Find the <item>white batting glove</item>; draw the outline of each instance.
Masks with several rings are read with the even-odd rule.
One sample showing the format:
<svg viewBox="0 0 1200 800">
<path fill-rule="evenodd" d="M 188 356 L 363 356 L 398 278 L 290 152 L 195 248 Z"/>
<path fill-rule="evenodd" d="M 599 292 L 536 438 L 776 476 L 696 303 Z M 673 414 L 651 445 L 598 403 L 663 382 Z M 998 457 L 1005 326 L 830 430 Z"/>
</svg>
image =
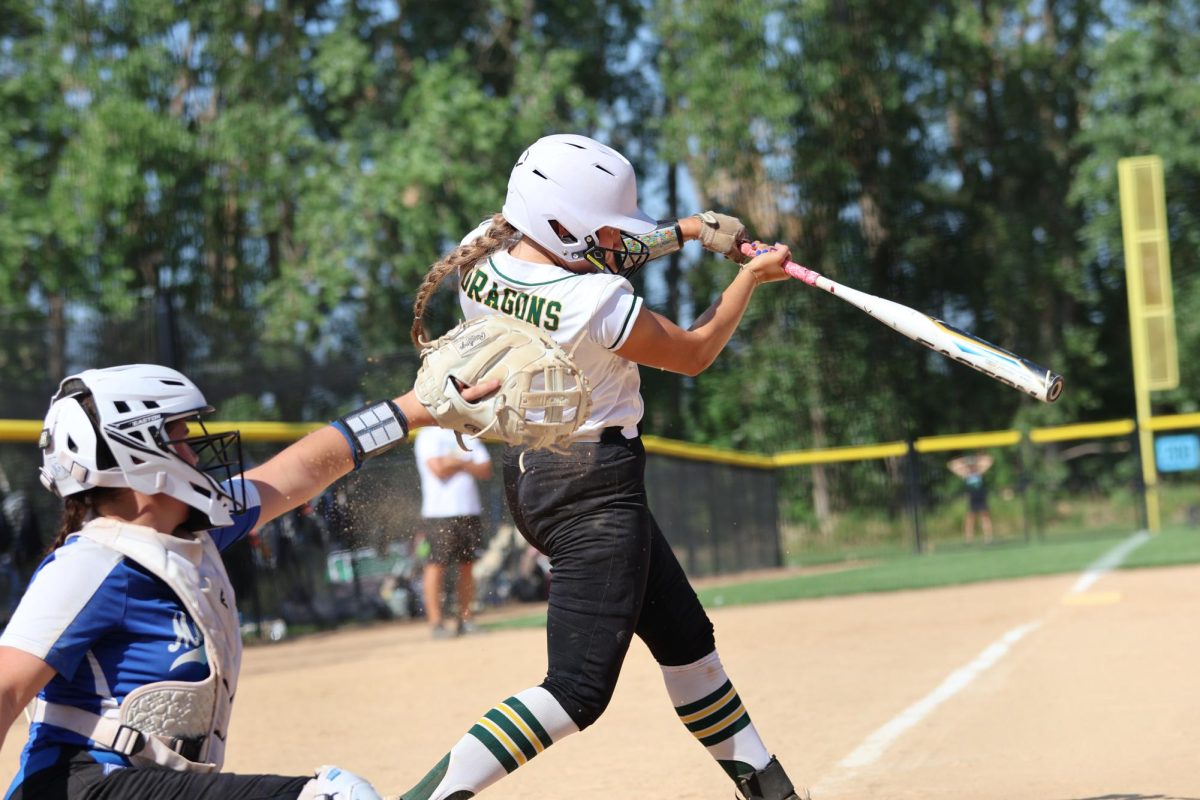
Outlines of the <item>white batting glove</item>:
<svg viewBox="0 0 1200 800">
<path fill-rule="evenodd" d="M 705 249 L 724 256 L 737 263 L 743 263 L 748 259 L 741 251 L 740 246 L 746 239 L 746 229 L 740 220 L 735 217 L 710 211 L 705 211 L 695 215 L 700 222 L 699 242 Z"/>
</svg>

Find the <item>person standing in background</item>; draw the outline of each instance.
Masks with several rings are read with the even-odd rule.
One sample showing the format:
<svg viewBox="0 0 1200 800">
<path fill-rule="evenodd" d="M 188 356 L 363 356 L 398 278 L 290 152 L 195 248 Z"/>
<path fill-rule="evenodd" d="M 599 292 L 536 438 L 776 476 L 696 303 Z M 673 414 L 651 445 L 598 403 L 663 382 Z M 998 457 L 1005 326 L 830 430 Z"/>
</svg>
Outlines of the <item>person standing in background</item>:
<svg viewBox="0 0 1200 800">
<path fill-rule="evenodd" d="M 423 572 L 424 602 L 433 637 L 444 638 L 478 631 L 471 615 L 475 589 L 472 569 L 476 552 L 482 545 L 482 505 L 476 480 L 489 480 L 493 472 L 490 457 L 482 442 L 472 439 L 463 439 L 469 450 L 463 451 L 454 432 L 431 429 L 417 434 L 414 450 L 422 488 L 422 514 L 430 547 L 429 557 Z M 457 626 L 452 630 L 443 623 L 443 590 L 447 567 L 456 567 L 455 585 L 458 610 Z"/>
<path fill-rule="evenodd" d="M 954 459 L 948 463 L 948 468 L 964 481 L 968 498 L 968 508 L 964 521 L 964 540 L 971 543 L 974 539 L 974 533 L 976 518 L 980 522 L 984 544 L 992 541 L 993 531 L 988 502 L 988 494 L 983 475 L 994 465 L 993 457 L 984 453 L 980 452 L 975 454 Z"/>
</svg>

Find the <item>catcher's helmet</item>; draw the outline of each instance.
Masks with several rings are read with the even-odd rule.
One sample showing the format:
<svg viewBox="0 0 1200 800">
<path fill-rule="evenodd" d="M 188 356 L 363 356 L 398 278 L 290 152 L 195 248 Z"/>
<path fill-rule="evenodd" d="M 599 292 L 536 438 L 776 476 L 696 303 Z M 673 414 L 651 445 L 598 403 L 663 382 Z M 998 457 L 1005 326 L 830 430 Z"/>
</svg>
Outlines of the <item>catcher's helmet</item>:
<svg viewBox="0 0 1200 800">
<path fill-rule="evenodd" d="M 240 437 L 238 433 L 208 434 L 199 418 L 213 411 L 200 391 L 189 379 L 173 369 L 152 365 L 130 365 L 85 371 L 65 378 L 53 398 L 38 442 L 44 454 L 40 477 L 44 486 L 62 498 L 97 487 L 125 487 L 147 494 L 165 493 L 194 508 L 186 527 L 197 530 L 230 525 L 234 514 L 245 512 L 244 488 L 235 496 L 219 483 L 241 472 Z M 166 426 L 176 419 L 199 423 L 203 435 L 169 439 Z M 188 444 L 199 459 L 195 467 L 176 452 L 174 445 Z"/>
<path fill-rule="evenodd" d="M 587 260 L 596 270 L 630 275 L 645 263 L 650 251 L 636 237 L 654 230 L 658 224 L 638 207 L 636 177 L 628 159 L 614 149 L 585 136 L 570 134 L 557 134 L 540 138 L 521 155 L 511 173 L 502 214 L 517 230 L 554 254 L 569 262 Z M 597 231 L 611 226 L 625 233 L 622 249 L 600 247 Z M 609 253 L 614 254 L 614 265 L 609 265 L 605 257 Z"/>
</svg>

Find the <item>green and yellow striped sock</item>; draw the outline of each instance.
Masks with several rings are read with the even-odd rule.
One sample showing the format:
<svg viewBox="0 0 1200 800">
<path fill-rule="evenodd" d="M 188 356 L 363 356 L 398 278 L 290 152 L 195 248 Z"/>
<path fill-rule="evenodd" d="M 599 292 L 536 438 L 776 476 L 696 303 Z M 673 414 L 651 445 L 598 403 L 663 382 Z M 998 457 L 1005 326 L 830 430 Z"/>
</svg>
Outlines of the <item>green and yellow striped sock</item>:
<svg viewBox="0 0 1200 800">
<path fill-rule="evenodd" d="M 685 726 L 718 762 L 732 779 L 761 769 L 769 763 L 770 756 L 736 690 L 724 671 L 717 652 L 689 665 L 662 667 L 666 686 L 677 714 Z"/>
<path fill-rule="evenodd" d="M 486 712 L 454 746 L 448 754 L 413 789 L 401 796 L 403 800 L 465 800 L 524 764 L 555 742 L 579 729 L 552 696 L 539 686 L 514 695 Z"/>
</svg>

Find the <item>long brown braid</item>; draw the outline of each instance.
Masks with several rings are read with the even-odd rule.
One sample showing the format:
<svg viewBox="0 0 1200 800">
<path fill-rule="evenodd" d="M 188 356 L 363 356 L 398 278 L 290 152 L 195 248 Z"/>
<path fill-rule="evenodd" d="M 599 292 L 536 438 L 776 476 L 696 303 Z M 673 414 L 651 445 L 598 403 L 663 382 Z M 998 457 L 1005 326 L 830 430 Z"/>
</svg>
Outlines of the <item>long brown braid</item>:
<svg viewBox="0 0 1200 800">
<path fill-rule="evenodd" d="M 65 498 L 62 519 L 57 535 L 46 551 L 47 555 L 63 545 L 69 535 L 79 531 L 85 521 L 91 517 L 98 507 L 105 504 L 105 502 L 128 490 L 123 488 L 97 487 Z"/>
<path fill-rule="evenodd" d="M 430 298 L 445 277 L 455 272 L 461 275 L 467 269 L 488 256 L 512 244 L 519 233 L 499 212 L 492 216 L 490 225 L 481 236 L 466 244 L 458 246 L 432 265 L 419 287 L 414 304 L 414 320 L 411 332 L 412 341 L 419 348 L 429 341 L 428 332 L 424 324 L 423 316 Z"/>
</svg>

